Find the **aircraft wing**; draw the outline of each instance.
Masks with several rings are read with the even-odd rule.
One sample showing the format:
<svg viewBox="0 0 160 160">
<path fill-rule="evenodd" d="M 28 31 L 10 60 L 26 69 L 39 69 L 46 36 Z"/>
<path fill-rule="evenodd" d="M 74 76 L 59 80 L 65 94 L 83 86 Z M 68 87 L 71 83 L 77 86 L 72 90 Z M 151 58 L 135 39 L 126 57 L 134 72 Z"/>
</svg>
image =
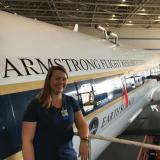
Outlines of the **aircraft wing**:
<svg viewBox="0 0 160 160">
<path fill-rule="evenodd" d="M 127 129 L 127 130 L 123 132 L 123 135 L 152 135 L 156 136 L 157 134 L 159 137 L 160 133 L 160 125 L 157 124 L 160 122 L 160 106 L 158 105 L 149 105 L 144 108 L 144 109 L 141 113 L 135 120 Z"/>
</svg>

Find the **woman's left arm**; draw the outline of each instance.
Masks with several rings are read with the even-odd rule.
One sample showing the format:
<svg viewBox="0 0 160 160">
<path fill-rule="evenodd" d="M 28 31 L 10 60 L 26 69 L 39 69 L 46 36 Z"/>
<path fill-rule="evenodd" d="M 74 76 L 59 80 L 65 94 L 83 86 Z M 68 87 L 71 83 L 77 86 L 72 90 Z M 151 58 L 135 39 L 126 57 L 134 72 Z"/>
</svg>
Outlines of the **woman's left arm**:
<svg viewBox="0 0 160 160">
<path fill-rule="evenodd" d="M 75 123 L 78 130 L 79 135 L 81 140 L 80 142 L 79 153 L 81 157 L 81 160 L 88 160 L 89 152 L 89 146 L 88 142 L 89 142 L 88 138 L 89 132 L 88 126 L 84 117 L 83 116 L 82 112 L 81 111 L 77 111 L 76 113 L 75 111 Z"/>
</svg>

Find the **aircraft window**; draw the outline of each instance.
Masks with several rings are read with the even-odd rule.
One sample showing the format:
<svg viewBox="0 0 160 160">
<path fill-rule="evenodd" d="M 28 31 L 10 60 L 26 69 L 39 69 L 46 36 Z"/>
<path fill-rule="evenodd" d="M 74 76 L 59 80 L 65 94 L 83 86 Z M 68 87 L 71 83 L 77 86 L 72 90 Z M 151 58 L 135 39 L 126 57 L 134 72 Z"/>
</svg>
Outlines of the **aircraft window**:
<svg viewBox="0 0 160 160">
<path fill-rule="evenodd" d="M 155 68 L 154 70 L 154 74 L 157 75 L 159 75 L 159 68 Z"/>
<path fill-rule="evenodd" d="M 79 92 L 81 95 L 83 106 L 84 111 L 87 112 L 93 109 L 94 105 L 94 97 L 92 87 L 90 83 L 85 84 L 81 85 L 80 90 L 79 88 Z"/>
<path fill-rule="evenodd" d="M 92 82 L 91 80 L 88 80 L 84 81 L 78 82 L 77 81 L 76 86 L 78 92 L 78 96 L 81 106 L 83 109 L 83 113 L 86 114 L 90 112 L 94 109 L 94 106 L 96 106 L 96 103 L 93 89 Z"/>
<path fill-rule="evenodd" d="M 122 84 L 120 79 L 116 79 L 112 77 L 113 78 L 109 77 L 111 78 L 103 78 L 95 79 L 93 84 L 93 88 L 95 96 L 95 98 L 97 102 L 97 107 L 100 107 L 108 103 L 114 99 L 122 95 Z"/>
<path fill-rule="evenodd" d="M 143 71 L 143 76 L 145 79 L 148 75 L 148 71 Z"/>
<path fill-rule="evenodd" d="M 158 75 L 158 73 L 157 68 L 154 68 L 150 70 L 150 75 L 153 76 Z"/>
<path fill-rule="evenodd" d="M 146 76 L 146 77 L 150 76 L 150 71 L 148 69 L 146 72 L 145 70 Z"/>
<path fill-rule="evenodd" d="M 127 90 L 128 92 L 134 89 L 135 89 L 136 85 L 135 84 L 135 80 L 133 76 L 129 76 L 131 77 L 126 77 L 126 84 Z"/>
<path fill-rule="evenodd" d="M 147 76 L 148 72 L 146 71 L 144 71 L 140 74 L 142 74 L 142 82 L 145 83 Z"/>
<path fill-rule="evenodd" d="M 95 93 L 95 97 L 97 102 L 97 106 L 99 107 L 104 105 L 108 103 L 108 102 L 112 100 L 113 96 L 113 87 L 111 81 L 112 80 L 107 80 L 107 78 L 98 78 L 100 79 L 95 79 L 93 84 L 93 88 Z"/>
<path fill-rule="evenodd" d="M 157 68 L 158 75 L 160 75 L 160 68 Z"/>
<path fill-rule="evenodd" d="M 145 71 L 144 71 L 141 73 L 142 77 L 142 84 L 144 84 L 146 80 L 146 78 Z"/>
<path fill-rule="evenodd" d="M 99 107 L 103 106 L 111 101 L 116 98 L 117 98 L 123 94 L 122 91 L 122 83 L 120 78 L 116 77 L 112 77 L 108 78 L 100 78 L 93 80 L 95 81 L 89 80 L 77 82 L 73 84 L 68 84 L 65 89 L 64 93 L 73 97 L 78 101 L 82 109 L 83 114 L 85 115 L 89 113 Z"/>
<path fill-rule="evenodd" d="M 116 98 L 122 96 L 123 92 L 123 88 L 122 90 L 123 86 L 122 88 L 122 83 L 120 78 L 117 78 L 113 79 L 114 88 L 113 92 L 114 98 Z"/>
<path fill-rule="evenodd" d="M 144 77 L 146 82 L 150 80 L 147 78 L 151 76 L 150 71 L 151 70 L 145 70 L 143 74 L 144 74 Z"/>
<path fill-rule="evenodd" d="M 135 76 L 135 81 L 136 87 L 137 87 L 143 84 L 142 77 L 140 76 Z"/>
<path fill-rule="evenodd" d="M 71 96 L 78 101 L 78 98 L 76 88 L 74 83 L 70 84 L 67 84 L 67 85 L 64 91 L 65 94 Z"/>
<path fill-rule="evenodd" d="M 146 77 L 149 79 L 151 78 L 156 79 L 159 81 L 160 78 L 159 77 L 160 73 L 159 70 L 160 72 L 159 68 L 152 68 L 150 71 L 150 75 Z"/>
</svg>

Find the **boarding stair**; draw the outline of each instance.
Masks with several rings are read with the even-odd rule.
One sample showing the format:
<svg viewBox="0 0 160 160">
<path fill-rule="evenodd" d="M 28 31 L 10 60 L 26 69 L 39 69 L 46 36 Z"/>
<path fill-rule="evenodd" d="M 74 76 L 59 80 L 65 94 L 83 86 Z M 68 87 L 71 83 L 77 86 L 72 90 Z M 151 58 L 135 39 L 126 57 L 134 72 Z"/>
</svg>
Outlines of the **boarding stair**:
<svg viewBox="0 0 160 160">
<path fill-rule="evenodd" d="M 160 160 L 160 151 L 156 150 L 154 150 L 146 148 L 141 147 L 138 155 L 137 160 Z M 156 145 L 160 145 L 160 136 L 147 136 L 147 134 L 144 138 L 143 144 L 144 143 L 152 144 Z"/>
</svg>

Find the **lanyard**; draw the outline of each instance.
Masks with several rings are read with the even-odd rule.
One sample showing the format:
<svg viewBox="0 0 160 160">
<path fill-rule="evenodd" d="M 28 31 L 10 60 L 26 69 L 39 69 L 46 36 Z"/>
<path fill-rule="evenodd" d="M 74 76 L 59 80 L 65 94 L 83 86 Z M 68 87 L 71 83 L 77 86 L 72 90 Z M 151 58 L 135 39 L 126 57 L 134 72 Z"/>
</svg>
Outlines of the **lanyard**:
<svg viewBox="0 0 160 160">
<path fill-rule="evenodd" d="M 62 106 L 61 114 L 64 120 L 68 120 L 69 118 L 69 116 L 66 105 L 66 99 L 65 95 L 63 96 L 64 100 L 63 103 L 64 101 L 64 106 Z"/>
</svg>

